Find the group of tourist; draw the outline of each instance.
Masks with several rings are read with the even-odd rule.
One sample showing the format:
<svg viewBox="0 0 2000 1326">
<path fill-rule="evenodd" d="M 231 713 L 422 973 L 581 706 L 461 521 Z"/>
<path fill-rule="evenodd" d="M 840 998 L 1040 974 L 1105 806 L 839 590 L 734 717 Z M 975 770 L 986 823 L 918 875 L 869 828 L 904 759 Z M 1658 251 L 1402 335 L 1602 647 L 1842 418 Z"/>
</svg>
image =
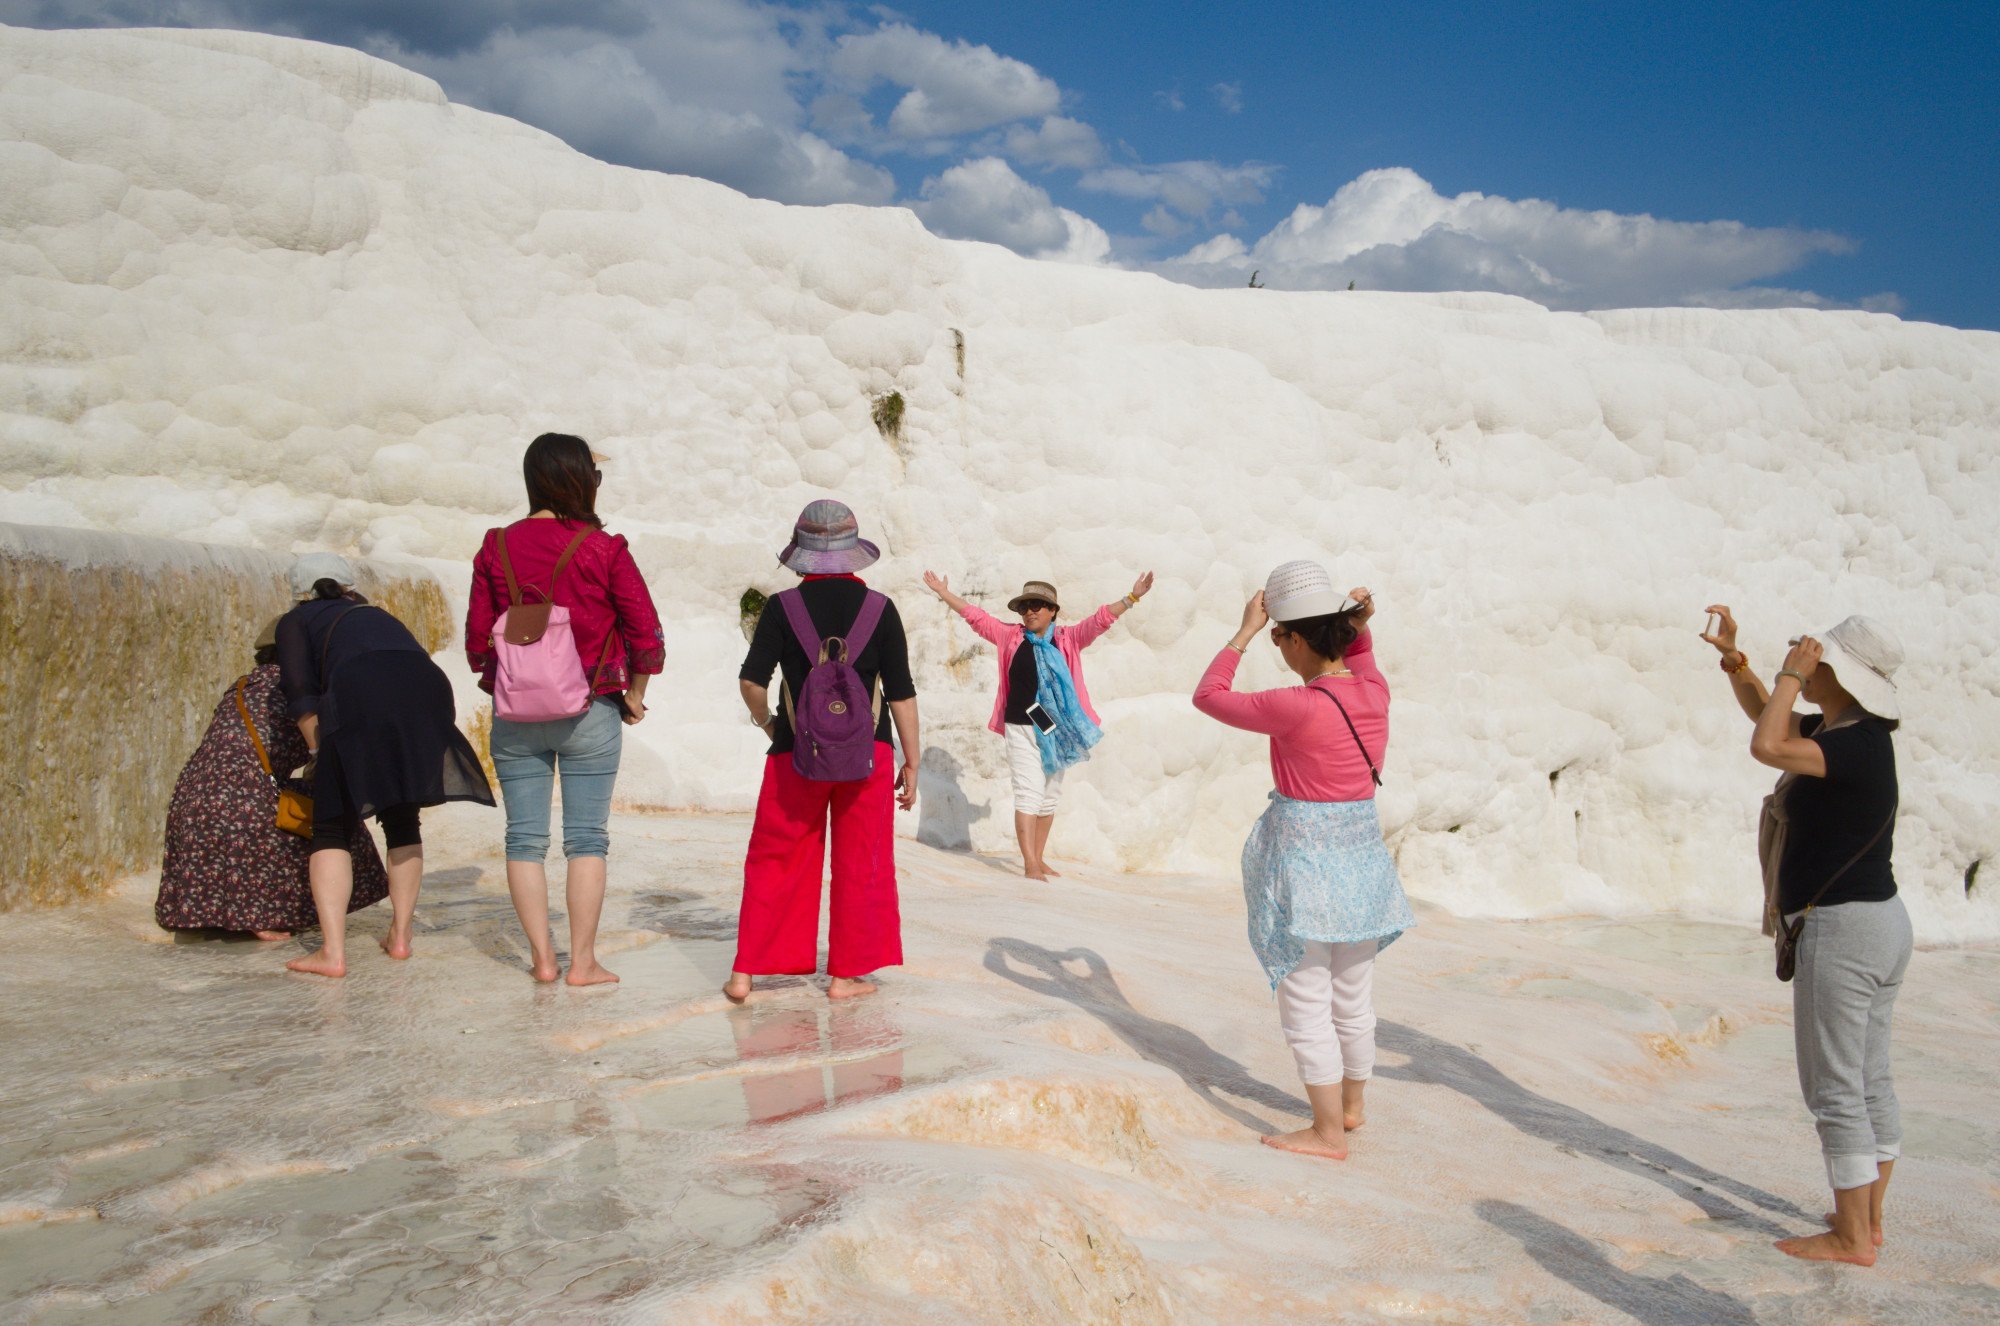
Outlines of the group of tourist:
<svg viewBox="0 0 2000 1326">
<path fill-rule="evenodd" d="M 321 947 L 286 964 L 296 972 L 344 976 L 346 913 L 388 896 L 393 911 L 383 950 L 406 959 L 423 864 L 420 810 L 457 799 L 494 804 L 477 756 L 458 727 L 450 684 L 404 624 L 360 595 L 346 560 L 323 552 L 301 557 L 289 575 L 295 604 L 261 633 L 251 672 L 232 685 L 173 793 L 157 918 L 169 929 L 218 928 L 274 940 L 317 923 Z M 1890 1015 L 1912 944 L 1892 873 L 1898 648 L 1876 623 L 1857 617 L 1794 644 L 1769 691 L 1747 665 L 1729 608 L 1715 604 L 1706 634 L 1753 729 L 1752 757 L 1783 772 L 1761 827 L 1767 921 L 1793 989 L 1800 1084 L 1817 1122 L 1835 1205 L 1826 1233 L 1780 1242 L 1794 1256 L 1871 1264 L 1882 1239 L 1882 1201 L 1901 1141 L 1889 1059 Z M 1322 565 L 1294 560 L 1273 571 L 1194 688 L 1194 706 L 1224 724 L 1268 736 L 1274 789 L 1241 854 L 1250 943 L 1276 994 L 1279 1017 L 1311 1104 L 1311 1126 L 1263 1140 L 1282 1149 L 1339 1160 L 1359 1125 L 1374 1060 L 1373 966 L 1379 952 L 1415 923 L 1375 812 L 1388 740 L 1389 687 L 1375 661 L 1370 590 L 1338 591 Z M 873 974 L 903 961 L 892 819 L 915 804 L 922 746 L 905 630 L 894 602 L 859 578 L 880 556 L 845 505 L 825 499 L 806 506 L 777 560 L 800 580 L 765 604 L 738 676 L 743 704 L 769 741 L 745 861 L 736 955 L 723 993 L 741 1003 L 757 976 L 816 973 L 822 883 L 829 893 L 828 997 L 847 1000 L 874 992 Z M 474 559 L 464 648 L 495 706 L 490 751 L 505 808 L 506 875 L 537 982 L 615 983 L 595 952 L 623 727 L 645 720 L 647 682 L 665 666 L 662 623 L 629 549 L 596 515 L 601 460 L 576 436 L 543 434 L 524 458 L 527 517 L 488 533 Z M 1053 583 L 1029 580 L 1000 621 L 926 571 L 924 583 L 997 652 L 999 681 L 989 728 L 1004 740 L 1024 874 L 1050 880 L 1047 845 L 1064 777 L 1103 737 L 1084 677 L 1082 652 L 1147 595 L 1154 577 L 1069 625 Z M 561 781 L 570 965 L 561 972 L 551 936 L 545 870 L 556 782 Z M 1240 660 L 1264 629 L 1299 685 L 1243 694 L 1232 685 Z M 386 865 L 360 821 L 373 817 L 383 831 Z"/>
</svg>

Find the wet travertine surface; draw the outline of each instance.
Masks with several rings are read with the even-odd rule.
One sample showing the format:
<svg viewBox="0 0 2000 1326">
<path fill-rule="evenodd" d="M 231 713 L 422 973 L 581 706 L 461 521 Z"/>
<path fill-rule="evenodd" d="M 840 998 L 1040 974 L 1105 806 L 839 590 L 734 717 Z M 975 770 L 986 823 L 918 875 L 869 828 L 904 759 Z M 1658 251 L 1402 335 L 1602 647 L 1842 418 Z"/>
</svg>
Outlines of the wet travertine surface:
<svg viewBox="0 0 2000 1326">
<path fill-rule="evenodd" d="M 1339 1321 L 1944 1322 L 2000 1319 L 2000 955 L 1986 949 L 1919 953 L 1899 1012 L 1897 1061 L 1909 1138 L 1892 1195 L 1888 1250 L 1872 1272 L 1800 1265 L 1772 1251 L 1771 1238 L 1812 1228 L 1825 1202 L 1815 1144 L 1792 1075 L 1788 1001 L 1754 932 L 1672 921 L 1472 922 L 1432 910 L 1380 963 L 1382 1067 L 1345 1165 L 1282 1155 L 1255 1145 L 1256 1133 L 1296 1125 L 1301 1093 L 1243 936 L 1233 881 L 1078 873 L 1052 887 L 1024 884 L 996 862 L 902 845 L 908 963 L 870 1002 L 831 1008 L 815 983 L 793 980 L 732 1011 L 715 993 L 729 956 L 744 818 L 619 816 L 604 954 L 625 984 L 591 992 L 533 987 L 500 874 L 497 817 L 456 810 L 437 817 L 416 958 L 398 966 L 372 948 L 387 911 L 360 915 L 354 975 L 339 985 L 284 973 L 293 945 L 174 941 L 152 927 L 145 878 L 94 904 L 5 918 L 0 943 L 0 1320 L 36 1322 L 1178 1322 Z"/>
</svg>

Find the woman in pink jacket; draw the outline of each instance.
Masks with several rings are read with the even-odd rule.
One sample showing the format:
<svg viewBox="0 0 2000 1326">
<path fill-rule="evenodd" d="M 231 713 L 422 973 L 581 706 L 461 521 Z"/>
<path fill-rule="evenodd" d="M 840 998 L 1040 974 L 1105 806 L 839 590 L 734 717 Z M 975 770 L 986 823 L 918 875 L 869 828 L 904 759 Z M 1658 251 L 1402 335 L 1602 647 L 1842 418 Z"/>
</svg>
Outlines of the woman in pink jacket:
<svg viewBox="0 0 2000 1326">
<path fill-rule="evenodd" d="M 1000 684 L 989 729 L 1005 737 L 1013 787 L 1017 836 L 1027 878 L 1045 880 L 1061 873 L 1048 866 L 1044 855 L 1065 769 L 1084 760 L 1101 736 L 1100 720 L 1092 707 L 1081 667 L 1081 653 L 1150 590 L 1154 574 L 1145 572 L 1121 600 L 1104 606 L 1072 627 L 1054 625 L 1060 610 L 1056 589 L 1045 581 L 1029 581 L 1007 607 L 1021 618 L 1018 628 L 1003 622 L 951 591 L 946 578 L 926 571 L 925 584 L 965 619 L 978 635 L 997 647 Z"/>
</svg>

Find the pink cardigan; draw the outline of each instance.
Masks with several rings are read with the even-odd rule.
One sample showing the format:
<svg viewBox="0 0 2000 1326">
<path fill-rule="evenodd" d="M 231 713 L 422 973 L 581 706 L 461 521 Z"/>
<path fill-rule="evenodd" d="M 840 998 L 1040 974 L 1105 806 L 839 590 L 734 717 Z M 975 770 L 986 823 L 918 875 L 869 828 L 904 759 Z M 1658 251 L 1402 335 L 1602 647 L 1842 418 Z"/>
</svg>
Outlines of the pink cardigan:
<svg viewBox="0 0 2000 1326">
<path fill-rule="evenodd" d="M 1270 755 L 1276 791 L 1289 798 L 1308 801 L 1356 801 L 1372 799 L 1376 791 L 1362 754 L 1335 704 L 1311 691 L 1326 690 L 1337 694 L 1376 767 L 1382 768 L 1388 737 L 1389 689 L 1373 658 L 1372 633 L 1365 631 L 1342 659 L 1354 676 L 1325 678 L 1315 683 L 1248 693 L 1233 692 L 1233 678 L 1242 656 L 1226 645 L 1209 666 L 1192 697 L 1196 709 L 1228 725 L 1270 735 Z"/>
<path fill-rule="evenodd" d="M 1005 623 L 968 601 L 961 614 L 974 631 L 997 648 L 1000 684 L 989 726 L 993 732 L 1004 734 L 1008 671 L 1014 655 L 1023 643 L 1024 629 L 1019 623 Z M 1081 666 L 1080 652 L 1107 631 L 1116 619 L 1108 604 L 1074 625 L 1054 627 L 1054 641 L 1067 663 L 1079 703 L 1092 722 L 1101 724 L 1101 720 L 1092 706 Z"/>
</svg>

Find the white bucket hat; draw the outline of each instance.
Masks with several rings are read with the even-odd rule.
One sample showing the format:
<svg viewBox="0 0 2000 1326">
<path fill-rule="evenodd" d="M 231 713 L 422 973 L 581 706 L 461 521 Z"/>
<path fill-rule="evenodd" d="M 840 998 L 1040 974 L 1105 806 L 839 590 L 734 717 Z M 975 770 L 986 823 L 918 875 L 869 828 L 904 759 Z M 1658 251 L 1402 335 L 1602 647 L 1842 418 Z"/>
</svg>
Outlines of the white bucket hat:
<svg viewBox="0 0 2000 1326">
<path fill-rule="evenodd" d="M 288 570 L 287 579 L 293 599 L 306 600 L 315 597 L 315 584 L 322 579 L 332 579 L 343 589 L 351 589 L 356 582 L 356 572 L 346 558 L 330 552 L 315 552 L 301 555 Z"/>
<path fill-rule="evenodd" d="M 1854 615 L 1813 636 L 1823 647 L 1821 666 L 1832 668 L 1838 682 L 1866 712 L 1884 719 L 1901 720 L 1899 701 L 1893 675 L 1905 660 L 1901 646 L 1881 624 L 1866 616 Z"/>
<path fill-rule="evenodd" d="M 1346 597 L 1334 589 L 1330 575 L 1320 564 L 1307 560 L 1298 560 L 1283 564 L 1270 573 L 1264 589 L 1266 611 L 1274 621 L 1287 622 L 1334 614 L 1352 605 Z"/>
</svg>

